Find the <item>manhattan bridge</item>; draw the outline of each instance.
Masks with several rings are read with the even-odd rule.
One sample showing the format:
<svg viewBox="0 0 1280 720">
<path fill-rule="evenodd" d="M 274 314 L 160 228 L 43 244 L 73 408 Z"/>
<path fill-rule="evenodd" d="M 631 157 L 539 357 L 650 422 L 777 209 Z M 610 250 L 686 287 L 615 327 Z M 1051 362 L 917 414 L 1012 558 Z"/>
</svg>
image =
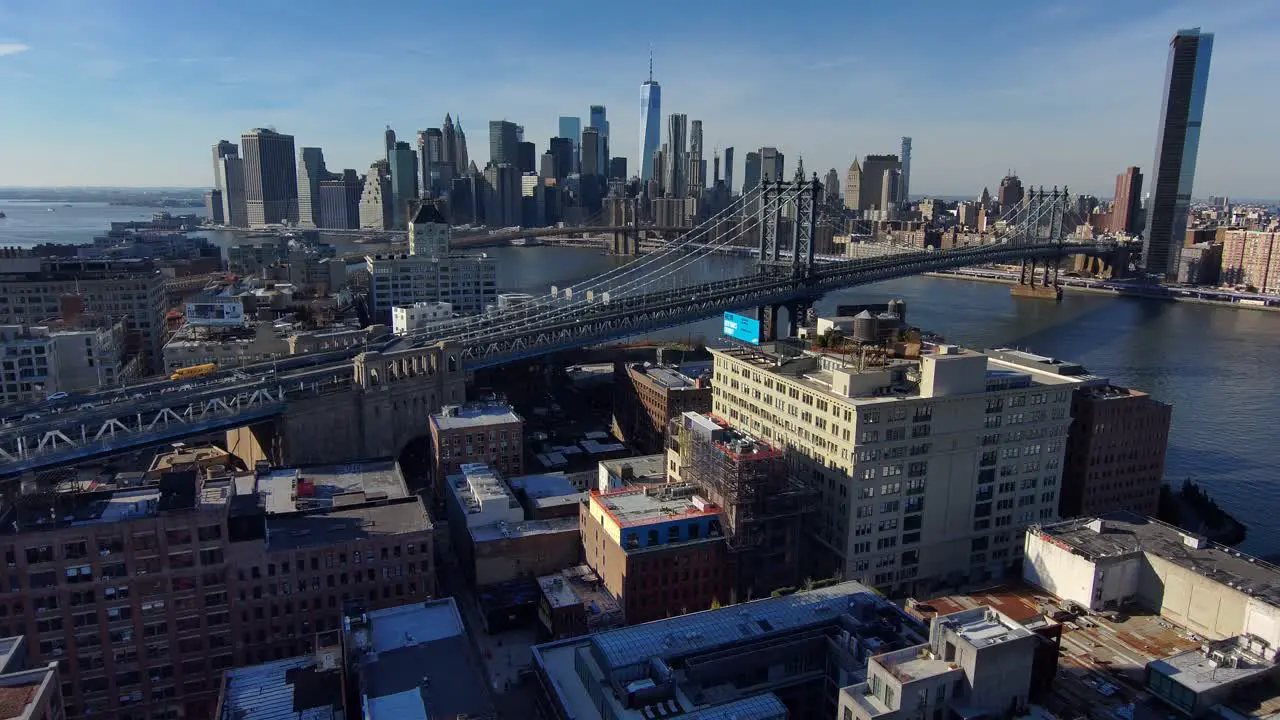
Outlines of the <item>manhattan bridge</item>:
<svg viewBox="0 0 1280 720">
<path fill-rule="evenodd" d="M 821 206 L 821 183 L 815 178 L 765 182 L 734 200 L 730 205 L 660 248 L 601 274 L 545 293 L 517 306 L 458 319 L 445 326 L 388 338 L 357 348 L 299 356 L 228 370 L 192 382 L 161 380 L 124 389 L 101 390 L 60 407 L 33 406 L 33 412 L 0 428 L 0 477 L 10 477 L 202 434 L 271 423 L 303 436 L 332 432 L 316 418 L 350 416 L 363 427 L 349 441 L 349 455 L 371 457 L 397 454 L 409 432 L 421 432 L 425 418 L 445 404 L 462 400 L 459 389 L 470 371 L 612 341 L 699 321 L 730 311 L 759 317 L 764 341 L 790 334 L 780 323 L 782 309 L 794 325 L 826 292 L 933 271 L 1006 262 L 1046 260 L 1046 267 L 1071 255 L 1109 256 L 1117 249 L 1113 241 L 1073 239 L 1075 198 L 1064 190 L 1031 190 L 1022 203 L 1008 210 L 984 244 L 948 249 L 909 246 L 881 240 L 862 243 L 858 259 L 817 255 L 815 245 L 818 228 L 830 227 L 843 235 L 843 219 L 825 215 Z M 740 253 L 748 242 L 753 260 L 730 273 L 708 280 L 707 259 L 728 252 Z M 329 455 L 302 455 L 293 460 L 328 461 Z M 371 425 L 387 424 L 378 440 Z"/>
</svg>

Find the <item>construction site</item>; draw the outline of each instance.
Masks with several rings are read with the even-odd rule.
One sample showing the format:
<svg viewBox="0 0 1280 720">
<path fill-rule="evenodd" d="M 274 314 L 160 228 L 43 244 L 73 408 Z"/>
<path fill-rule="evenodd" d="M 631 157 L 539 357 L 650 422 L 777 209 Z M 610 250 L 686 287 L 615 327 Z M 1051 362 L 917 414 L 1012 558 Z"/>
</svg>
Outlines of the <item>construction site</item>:
<svg viewBox="0 0 1280 720">
<path fill-rule="evenodd" d="M 704 498 L 722 509 L 727 523 L 726 538 L 731 566 L 731 603 L 769 596 L 776 589 L 797 587 L 802 581 L 800 557 L 805 518 L 817 510 L 818 491 L 792 475 L 784 451 L 729 427 L 725 421 L 715 416 L 686 412 L 672 420 L 668 440 L 670 453 L 677 457 L 679 478 L 698 487 Z"/>
</svg>

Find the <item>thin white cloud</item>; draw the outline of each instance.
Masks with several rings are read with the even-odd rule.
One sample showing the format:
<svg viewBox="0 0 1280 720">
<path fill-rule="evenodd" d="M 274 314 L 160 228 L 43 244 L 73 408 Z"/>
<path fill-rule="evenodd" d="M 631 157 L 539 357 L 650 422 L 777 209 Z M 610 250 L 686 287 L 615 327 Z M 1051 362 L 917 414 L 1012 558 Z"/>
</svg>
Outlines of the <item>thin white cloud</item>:
<svg viewBox="0 0 1280 720">
<path fill-rule="evenodd" d="M 19 54 L 30 50 L 32 48 L 28 45 L 23 43 L 9 42 L 0 42 L 0 56 L 6 56 Z"/>
</svg>

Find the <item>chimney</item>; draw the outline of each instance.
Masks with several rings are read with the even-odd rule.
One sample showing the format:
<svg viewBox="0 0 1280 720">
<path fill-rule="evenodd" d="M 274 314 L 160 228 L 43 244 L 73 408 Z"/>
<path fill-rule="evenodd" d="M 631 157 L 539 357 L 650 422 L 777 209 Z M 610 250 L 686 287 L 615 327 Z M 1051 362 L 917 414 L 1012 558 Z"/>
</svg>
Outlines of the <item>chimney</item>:
<svg viewBox="0 0 1280 720">
<path fill-rule="evenodd" d="M 74 324 L 83 314 L 85 310 L 85 300 L 83 295 L 73 293 L 61 296 L 59 302 L 60 314 L 61 318 L 65 323 Z"/>
</svg>

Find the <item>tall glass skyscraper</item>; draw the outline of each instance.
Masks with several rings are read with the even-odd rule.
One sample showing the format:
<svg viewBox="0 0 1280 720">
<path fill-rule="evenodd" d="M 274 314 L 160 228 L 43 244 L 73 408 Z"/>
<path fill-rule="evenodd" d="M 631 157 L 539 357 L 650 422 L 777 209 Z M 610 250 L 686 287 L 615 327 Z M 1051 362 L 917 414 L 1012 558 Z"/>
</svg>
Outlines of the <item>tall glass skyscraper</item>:
<svg viewBox="0 0 1280 720">
<path fill-rule="evenodd" d="M 649 69 L 649 79 L 642 84 L 641 101 L 641 113 L 639 147 L 640 155 L 639 159 L 640 177 L 643 183 L 649 181 L 653 176 L 654 155 L 658 151 L 661 141 L 661 87 L 653 78 L 651 53 Z"/>
<path fill-rule="evenodd" d="M 598 137 L 596 153 L 598 164 L 594 173 L 603 177 L 607 176 L 608 162 L 608 146 L 609 124 L 606 117 L 606 108 L 602 105 L 590 105 L 590 126 L 598 131 Z"/>
<path fill-rule="evenodd" d="M 580 146 L 582 129 L 581 119 L 577 117 L 560 116 L 558 127 L 558 137 L 571 139 L 573 148 L 572 164 L 570 174 L 577 173 L 580 163 L 581 150 Z"/>
<path fill-rule="evenodd" d="M 1213 40 L 1213 33 L 1202 33 L 1199 28 L 1179 30 L 1171 40 L 1155 159 L 1151 201 L 1147 207 L 1143 247 L 1144 266 L 1147 272 L 1173 278 L 1177 276 L 1180 249 L 1183 244 L 1193 184 Z"/>
</svg>

